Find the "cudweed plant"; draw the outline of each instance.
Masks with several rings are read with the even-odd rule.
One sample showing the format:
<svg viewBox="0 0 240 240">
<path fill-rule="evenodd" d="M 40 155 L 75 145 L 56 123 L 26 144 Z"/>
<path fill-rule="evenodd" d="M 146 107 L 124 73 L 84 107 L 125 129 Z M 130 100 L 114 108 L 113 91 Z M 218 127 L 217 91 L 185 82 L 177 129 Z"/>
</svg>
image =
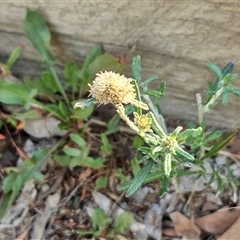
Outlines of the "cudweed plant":
<svg viewBox="0 0 240 240">
<path fill-rule="evenodd" d="M 232 69 L 232 63 L 221 71 L 218 67 L 210 63 L 207 65 L 217 74 L 218 78 L 214 84 L 209 84 L 209 90 L 206 92 L 210 95 L 207 101 L 203 106 L 198 99 L 199 119 L 200 126 L 196 128 L 192 128 L 182 131 L 182 127 L 178 126 L 172 133 L 167 133 L 167 129 L 165 123 L 158 105 L 158 100 L 164 96 L 165 82 L 162 82 L 157 90 L 149 90 L 147 85 L 158 78 L 154 76 L 144 81 L 141 80 L 141 68 L 140 55 L 134 58 L 132 67 L 134 79 L 126 77 L 117 73 L 107 71 L 98 73 L 92 84 L 89 84 L 90 99 L 84 102 L 77 102 L 73 108 L 84 108 L 89 107 L 95 104 L 99 105 L 104 104 L 112 104 L 116 109 L 116 111 L 129 127 L 137 133 L 145 142 L 148 146 L 139 147 L 139 150 L 143 156 L 138 162 L 145 162 L 145 164 L 135 177 L 134 179 L 120 185 L 119 189 L 123 190 L 127 189 L 126 196 L 130 196 L 141 187 L 144 183 L 159 179 L 163 180 L 160 195 L 166 191 L 171 177 L 197 173 L 204 176 L 203 160 L 215 154 L 230 141 L 236 136 L 237 131 L 233 132 L 216 144 L 205 154 L 204 148 L 204 144 L 219 137 L 219 132 L 208 133 L 205 128 L 203 116 L 205 112 L 208 112 L 214 105 L 219 97 L 223 94 L 223 104 L 227 104 L 228 93 L 230 92 L 239 97 L 240 93 L 231 83 L 237 77 L 236 73 L 232 75 L 229 73 Z M 188 171 L 184 170 L 184 166 L 190 166 L 193 164 L 199 166 L 199 171 Z M 186 151 L 184 147 L 186 145 L 191 146 L 192 152 Z M 133 113 L 133 119 L 129 118 L 129 113 Z M 199 100 L 201 95 L 197 94 Z"/>
</svg>

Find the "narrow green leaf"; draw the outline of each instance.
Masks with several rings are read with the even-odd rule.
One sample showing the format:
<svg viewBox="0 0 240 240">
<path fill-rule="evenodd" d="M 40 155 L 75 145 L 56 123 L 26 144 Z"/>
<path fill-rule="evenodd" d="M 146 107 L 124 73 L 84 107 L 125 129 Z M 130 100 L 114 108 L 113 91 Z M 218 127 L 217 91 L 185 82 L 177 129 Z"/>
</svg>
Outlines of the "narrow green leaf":
<svg viewBox="0 0 240 240">
<path fill-rule="evenodd" d="M 151 77 L 146 80 L 142 83 L 142 87 L 143 89 L 147 89 L 149 84 L 154 81 L 158 79 L 158 77 L 159 76 L 155 75 Z"/>
<path fill-rule="evenodd" d="M 68 109 L 65 103 L 61 101 L 60 100 L 58 107 L 58 109 L 63 118 L 67 120 L 69 119 L 69 114 L 70 114 Z"/>
<path fill-rule="evenodd" d="M 102 51 L 102 46 L 100 45 L 99 45 L 95 46 L 95 47 L 91 49 L 90 53 L 88 55 L 85 60 L 82 68 L 85 69 L 89 66 L 89 64 L 93 62 L 95 59 L 101 55 L 103 50 Z"/>
<path fill-rule="evenodd" d="M 132 159 L 131 158 L 130 164 L 131 162 L 132 171 L 134 176 L 136 177 L 137 174 L 141 169 L 138 159 L 136 157 Z"/>
<path fill-rule="evenodd" d="M 21 113 L 14 113 L 13 116 L 18 119 L 22 121 L 26 120 L 27 119 L 37 119 L 41 118 L 41 114 L 36 110 L 29 110 L 29 111 Z"/>
<path fill-rule="evenodd" d="M 206 64 L 208 68 L 212 70 L 218 77 L 219 79 L 223 79 L 224 76 L 220 68 L 216 65 L 213 63 L 209 62 Z"/>
<path fill-rule="evenodd" d="M 88 235 L 95 235 L 96 237 L 95 233 L 96 235 L 96 231 L 94 230 L 86 230 L 78 229 L 74 231 L 81 236 Z M 68 230 L 71 231 L 72 234 L 72 230 Z M 65 229 L 64 233 L 66 231 Z"/>
<path fill-rule="evenodd" d="M 138 54 L 137 56 L 133 58 L 132 69 L 133 78 L 138 81 L 141 81 L 141 58 Z"/>
<path fill-rule="evenodd" d="M 165 176 L 162 178 L 161 185 L 161 187 L 159 193 L 160 197 L 161 196 L 166 192 L 167 192 L 167 191 L 169 184 L 169 177 Z"/>
<path fill-rule="evenodd" d="M 235 130 L 225 136 L 223 136 L 221 140 L 219 140 L 205 155 L 199 160 L 203 160 L 212 156 L 216 154 L 217 153 L 230 142 L 236 137 L 239 131 L 240 130 L 236 129 Z"/>
<path fill-rule="evenodd" d="M 218 131 L 215 131 L 206 136 L 203 140 L 203 144 L 205 144 L 209 142 L 217 139 L 221 137 L 222 133 L 220 130 L 216 130 Z"/>
<path fill-rule="evenodd" d="M 145 93 L 143 94 L 147 94 L 156 98 L 159 99 L 165 96 L 164 95 L 162 92 L 161 92 L 153 90 L 147 90 L 143 92 Z"/>
<path fill-rule="evenodd" d="M 223 88 L 222 103 L 222 105 L 226 106 L 228 102 L 228 98 L 229 94 L 227 88 Z"/>
<path fill-rule="evenodd" d="M 165 175 L 164 171 L 162 170 L 158 170 L 158 171 L 151 173 L 149 173 L 149 174 L 145 180 L 143 184 L 146 184 L 156 180 L 162 179 Z M 118 190 L 121 191 L 127 190 L 132 183 L 133 183 L 134 179 L 133 179 L 126 181 L 122 183 L 118 186 Z M 178 170 L 176 174 L 176 176 L 182 176 L 195 174 L 199 173 L 196 171 L 182 170 Z"/>
<path fill-rule="evenodd" d="M 4 217 L 12 205 L 15 200 L 18 193 L 19 192 L 17 192 L 13 190 L 11 191 L 10 191 L 4 194 L 4 195 L 1 202 L 0 213 L 0 220 Z"/>
<path fill-rule="evenodd" d="M 128 197 L 135 193 L 141 186 L 144 182 L 151 170 L 154 162 L 151 160 L 150 159 L 147 163 L 140 171 L 136 176 L 131 184 L 128 189 L 126 193 L 126 197 Z"/>
<path fill-rule="evenodd" d="M 64 69 L 64 73 L 66 80 L 66 87 L 71 87 L 71 88 L 74 93 L 78 91 L 78 84 L 80 80 L 79 74 L 80 76 L 80 70 L 76 63 L 72 62 L 71 62 L 67 64 L 66 64 Z"/>
<path fill-rule="evenodd" d="M 23 48 L 24 47 L 20 46 L 16 48 L 15 48 L 9 57 L 6 63 L 8 70 L 10 70 L 12 66 L 15 62 L 20 56 L 22 54 Z"/>
<path fill-rule="evenodd" d="M 229 62 L 222 70 L 222 72 L 223 76 L 227 76 L 226 75 L 231 73 L 233 71 L 234 67 L 234 63 L 233 62 Z"/>
<path fill-rule="evenodd" d="M 40 54 L 43 62 L 49 64 L 47 65 L 52 65 L 55 61 L 48 48 L 50 43 L 51 35 L 48 27 L 45 20 L 43 18 L 40 14 L 34 11 L 32 11 L 28 9 L 24 24 L 26 33 L 33 45 L 38 51 Z"/>
<path fill-rule="evenodd" d="M 240 97 L 240 90 L 234 89 L 235 90 L 231 91 L 235 96 Z"/>
<path fill-rule="evenodd" d="M 118 131 L 119 127 L 119 124 L 120 118 L 119 114 L 115 114 L 110 120 L 108 123 L 107 128 L 107 132 L 106 130 L 105 135 L 109 135 Z"/>
</svg>

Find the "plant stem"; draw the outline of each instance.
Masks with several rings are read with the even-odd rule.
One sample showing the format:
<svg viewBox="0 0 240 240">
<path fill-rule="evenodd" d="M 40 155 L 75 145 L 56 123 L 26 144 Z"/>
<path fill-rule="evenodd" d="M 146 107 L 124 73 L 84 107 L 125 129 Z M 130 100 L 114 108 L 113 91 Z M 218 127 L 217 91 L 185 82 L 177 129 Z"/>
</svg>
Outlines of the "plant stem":
<svg viewBox="0 0 240 240">
<path fill-rule="evenodd" d="M 147 104 L 153 113 L 155 117 L 166 134 L 168 133 L 165 123 L 164 119 L 162 115 L 158 113 L 156 108 L 153 104 L 151 99 L 150 98 L 147 94 L 144 94 L 142 95 Z"/>
<path fill-rule="evenodd" d="M 217 101 L 216 100 L 220 97 L 223 92 L 223 87 L 221 88 L 213 95 L 212 96 L 210 100 L 203 106 L 203 110 L 204 112 L 208 112 L 213 104 L 215 104 L 213 103 Z"/>
<path fill-rule="evenodd" d="M 67 105 L 70 106 L 70 103 L 65 91 L 59 79 L 53 66 L 51 66 L 53 65 L 49 66 L 50 71 L 52 74 L 55 80 L 57 85 L 60 92 L 63 96 L 65 101 L 66 101 Z"/>
<path fill-rule="evenodd" d="M 202 103 L 202 97 L 200 93 L 197 93 L 196 96 L 197 105 L 198 109 L 198 117 L 199 125 L 202 123 L 204 114 Z"/>
<path fill-rule="evenodd" d="M 196 95 L 196 99 L 197 103 L 198 111 L 199 127 L 200 126 L 203 120 L 204 113 L 205 113 L 203 109 L 202 102 L 202 97 L 200 93 L 197 93 Z M 201 143 L 200 150 L 198 156 L 200 159 L 204 156 L 205 150 L 204 146 Z"/>
<path fill-rule="evenodd" d="M 43 103 L 36 101 L 38 100 L 33 100 L 31 104 L 32 107 L 34 107 L 46 110 L 48 112 L 55 117 L 59 119 L 64 122 L 66 122 L 66 119 L 63 119 L 62 116 L 50 108 L 46 105 L 42 104 Z"/>
</svg>

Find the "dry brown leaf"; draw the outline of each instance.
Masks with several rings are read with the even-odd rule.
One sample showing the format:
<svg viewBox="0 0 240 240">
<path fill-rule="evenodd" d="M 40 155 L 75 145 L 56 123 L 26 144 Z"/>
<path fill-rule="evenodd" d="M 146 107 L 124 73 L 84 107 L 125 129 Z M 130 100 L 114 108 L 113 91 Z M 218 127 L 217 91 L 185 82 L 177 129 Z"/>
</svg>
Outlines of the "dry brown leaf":
<svg viewBox="0 0 240 240">
<path fill-rule="evenodd" d="M 79 175 L 78 180 L 80 181 L 85 179 L 91 175 L 92 171 L 90 168 L 87 168 L 86 170 Z"/>
<path fill-rule="evenodd" d="M 29 232 L 31 229 L 31 227 L 26 228 L 17 238 L 14 239 L 17 240 L 24 240 L 27 236 Z"/>
<path fill-rule="evenodd" d="M 200 238 L 201 231 L 199 230 L 197 226 L 186 217 L 179 212 L 174 212 L 170 214 L 170 216 L 174 224 L 177 234 L 182 236 L 183 239 L 199 240 Z"/>
<path fill-rule="evenodd" d="M 164 227 L 162 229 L 162 234 L 169 237 L 180 237 L 183 235 L 179 235 L 174 228 Z"/>
<path fill-rule="evenodd" d="M 240 217 L 238 217 L 238 218 L 232 226 L 224 233 L 217 239 L 219 240 L 234 239 L 240 239 L 240 230 L 239 232 L 240 226 Z"/>
<path fill-rule="evenodd" d="M 237 209 L 233 210 L 229 210 L 229 207 L 223 207 L 223 208 L 213 213 L 200 218 L 197 218 L 195 221 L 196 224 L 204 230 L 209 233 L 214 234 L 221 234 L 225 232 L 236 220 L 240 215 L 240 211 Z"/>
<path fill-rule="evenodd" d="M 202 211 L 205 212 L 209 211 L 216 210 L 219 208 L 216 203 L 215 203 L 208 201 L 206 202 L 204 202 L 202 207 Z"/>
</svg>

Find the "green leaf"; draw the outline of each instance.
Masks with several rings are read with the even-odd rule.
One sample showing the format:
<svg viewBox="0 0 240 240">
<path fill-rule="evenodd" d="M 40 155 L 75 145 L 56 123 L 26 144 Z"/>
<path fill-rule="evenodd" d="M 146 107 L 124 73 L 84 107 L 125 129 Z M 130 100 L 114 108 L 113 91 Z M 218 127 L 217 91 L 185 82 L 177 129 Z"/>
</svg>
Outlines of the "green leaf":
<svg viewBox="0 0 240 240">
<path fill-rule="evenodd" d="M 153 165 L 153 161 L 151 160 L 150 159 L 147 163 L 140 171 L 136 176 L 131 184 L 128 189 L 126 193 L 126 197 L 128 197 L 135 193 L 141 186 L 144 182 L 146 178 L 151 170 Z"/>
<path fill-rule="evenodd" d="M 236 89 L 233 89 L 235 90 L 231 91 L 235 96 L 240 97 L 240 90 Z"/>
<path fill-rule="evenodd" d="M 100 56 L 99 56 L 89 65 L 88 70 L 90 74 L 92 79 L 94 78 L 95 74 L 100 72 L 101 71 L 112 71 L 118 73 L 123 73 L 125 67 L 123 64 L 119 63 L 118 59 L 108 53 L 105 53 Z"/>
<path fill-rule="evenodd" d="M 130 104 L 128 105 L 126 105 L 125 108 L 125 114 L 127 115 L 131 114 L 134 110 L 134 107 Z"/>
<path fill-rule="evenodd" d="M 228 102 L 228 94 L 229 96 L 227 88 L 223 88 L 222 102 L 222 105 L 226 106 Z"/>
<path fill-rule="evenodd" d="M 16 168 L 16 171 L 11 171 L 5 179 L 4 178 L 3 184 L 3 188 L 6 193 L 5 194 L 2 201 L 0 211 L 0 219 L 4 216 L 9 209 L 24 185 L 28 180 L 33 179 L 40 180 L 41 182 L 44 178 L 44 176 L 34 168 L 36 166 L 27 167 L 23 165 L 21 168 Z"/>
<path fill-rule="evenodd" d="M 208 68 L 212 70 L 218 77 L 219 79 L 223 79 L 224 76 L 220 68 L 216 65 L 213 63 L 209 62 L 206 64 Z"/>
<path fill-rule="evenodd" d="M 89 64 L 93 62 L 95 59 L 101 55 L 102 55 L 102 46 L 100 45 L 99 45 L 95 46 L 95 47 L 91 49 L 90 53 L 88 55 L 85 60 L 82 68 L 85 69 L 89 66 Z"/>
<path fill-rule="evenodd" d="M 37 95 L 43 98 L 48 99 L 53 102 L 54 100 L 54 92 L 50 89 L 45 86 L 40 78 L 31 79 L 27 77 L 23 79 L 24 84 L 24 88 L 25 87 L 27 91 L 31 91 L 33 89 L 37 89 Z"/>
<path fill-rule="evenodd" d="M 93 228 L 97 230 L 97 229 L 101 231 L 105 230 L 112 221 L 112 219 L 108 217 L 107 216 L 104 212 L 103 209 L 99 208 L 95 209 L 92 216 L 92 220 Z"/>
<path fill-rule="evenodd" d="M 138 55 L 133 58 L 132 69 L 133 78 L 138 81 L 141 81 L 141 57 Z"/>
<path fill-rule="evenodd" d="M 137 135 L 137 137 L 136 135 L 133 139 L 133 147 L 136 149 L 140 148 L 144 143 L 144 139 L 141 137 Z"/>
<path fill-rule="evenodd" d="M 121 233 L 122 234 L 123 234 L 127 227 L 128 229 L 130 225 L 134 222 L 134 218 L 132 213 L 128 212 L 124 212 L 118 216 L 114 224 L 114 227 L 116 231 Z"/>
<path fill-rule="evenodd" d="M 187 129 L 184 131 L 179 133 L 179 136 L 178 134 L 177 139 L 178 143 L 189 143 L 189 144 L 194 142 L 197 139 L 202 137 L 203 133 L 203 131 L 201 127 L 197 127 L 199 128 L 193 129 L 194 128 Z"/>
<path fill-rule="evenodd" d="M 58 110 L 59 113 L 60 111 L 61 116 L 68 121 L 69 119 L 69 114 L 70 114 L 67 107 L 64 102 L 60 101 L 58 107 L 59 112 Z"/>
<path fill-rule="evenodd" d="M 84 159 L 84 164 L 88 167 L 95 169 L 98 169 L 104 167 L 104 161 L 106 161 L 102 158 L 97 158 L 95 159 L 91 157 L 88 157 Z"/>
<path fill-rule="evenodd" d="M 3 197 L 1 202 L 0 215 L 0 220 L 6 215 L 11 206 L 15 200 L 18 193 L 18 191 L 10 191 L 6 193 L 5 193 Z"/>
<path fill-rule="evenodd" d="M 92 115 L 94 108 L 94 106 L 90 106 L 92 107 L 83 108 L 85 109 L 78 108 L 74 108 L 72 112 L 72 116 L 71 117 L 75 119 L 82 120 L 86 119 L 90 116 Z"/>
<path fill-rule="evenodd" d="M 147 89 L 149 84 L 154 81 L 158 79 L 158 77 L 159 76 L 155 75 L 151 77 L 146 80 L 141 84 L 143 89 Z"/>
<path fill-rule="evenodd" d="M 169 182 L 170 178 L 166 176 L 165 175 L 162 179 L 161 183 L 161 187 L 159 193 L 160 197 L 161 196 L 166 192 L 167 192 L 168 186 L 169 186 Z"/>
<path fill-rule="evenodd" d="M 27 111 L 30 107 L 33 100 L 33 98 L 37 93 L 36 89 L 31 91 L 32 92 L 28 92 L 22 84 L 14 83 L 6 80 L 2 80 L 1 82 L 0 80 L 0 102 L 2 102 L 6 104 L 19 104 L 24 105 L 24 106 Z"/>
<path fill-rule="evenodd" d="M 118 131 L 119 127 L 118 125 L 120 120 L 120 118 L 119 114 L 115 114 L 110 120 L 108 123 L 107 128 L 107 132 L 106 130 L 105 135 L 109 135 Z"/>
<path fill-rule="evenodd" d="M 47 88 L 52 90 L 54 93 L 58 91 L 59 91 L 58 85 L 57 85 L 55 80 L 51 72 L 45 71 L 43 73 L 42 71 L 41 78 L 41 79 L 43 83 Z"/>
<path fill-rule="evenodd" d="M 217 153 L 230 142 L 236 137 L 239 131 L 240 130 L 236 129 L 235 130 L 225 136 L 223 136 L 221 140 L 219 140 L 205 155 L 199 160 L 203 160 L 212 156 L 216 154 Z"/>
<path fill-rule="evenodd" d="M 163 170 L 159 170 L 152 173 L 149 173 L 149 174 L 143 183 L 144 184 L 150 183 L 156 180 L 162 179 L 165 175 L 165 174 Z M 120 191 L 122 191 L 127 190 L 132 183 L 133 183 L 134 179 L 133 179 L 126 181 L 119 184 L 117 189 Z M 199 172 L 195 171 L 183 170 L 178 170 L 176 174 L 176 176 L 181 176 L 197 174 Z"/>
<path fill-rule="evenodd" d="M 227 76 L 226 75 L 231 73 L 233 71 L 234 67 L 234 63 L 233 62 L 229 62 L 222 70 L 222 72 L 223 76 Z"/>
<path fill-rule="evenodd" d="M 97 178 L 96 182 L 96 186 L 98 189 L 105 188 L 107 186 L 108 178 L 107 176 L 102 176 L 98 178 Z"/>
<path fill-rule="evenodd" d="M 94 62 L 102 53 L 102 47 L 99 45 L 98 45 L 91 50 L 86 59 L 84 63 L 82 68 L 79 73 L 79 76 L 81 80 L 80 94 L 79 92 L 80 97 L 82 97 L 87 90 L 88 86 L 88 85 L 93 79 L 96 73 L 95 71 L 90 69 L 90 64 Z"/>
<path fill-rule="evenodd" d="M 18 123 L 16 119 L 15 121 L 15 119 L 11 117 L 7 117 L 7 123 L 9 123 L 13 126 L 16 127 Z"/>
<path fill-rule="evenodd" d="M 71 160 L 71 156 L 67 155 L 61 155 L 55 154 L 54 153 L 53 158 L 56 162 L 62 166 L 68 166 Z"/>
<path fill-rule="evenodd" d="M 70 134 L 70 136 L 71 140 L 77 144 L 78 146 L 82 148 L 86 147 L 86 141 L 80 136 L 76 134 Z"/>
<path fill-rule="evenodd" d="M 205 144 L 212 141 L 217 139 L 221 137 L 222 133 L 220 130 L 216 130 L 218 131 L 211 132 L 210 134 L 206 135 L 204 139 L 203 140 L 203 144 Z"/>
<path fill-rule="evenodd" d="M 12 66 L 15 62 L 20 56 L 22 54 L 23 48 L 24 47 L 20 46 L 16 48 L 15 48 L 9 57 L 6 63 L 7 69 L 10 70 Z"/>
<path fill-rule="evenodd" d="M 83 163 L 82 164 L 83 160 L 82 162 L 83 157 L 79 158 L 81 157 L 75 156 L 77 157 L 72 157 L 70 162 L 69 163 L 69 167 L 73 167 L 81 165 L 82 167 Z"/>
<path fill-rule="evenodd" d="M 62 166 L 66 166 L 73 167 L 77 166 L 82 165 L 82 156 L 78 157 L 80 156 L 73 157 L 69 155 L 63 154 L 65 155 L 62 155 L 54 154 L 53 159 L 57 162 Z"/>
<path fill-rule="evenodd" d="M 164 94 L 161 92 L 153 90 L 148 90 L 144 91 L 144 94 L 146 94 L 154 97 L 158 99 L 162 98 L 163 96 L 164 98 Z"/>
<path fill-rule="evenodd" d="M 92 235 L 99 236 L 97 235 L 96 235 L 96 231 L 92 230 L 86 230 L 78 229 L 74 231 L 81 236 L 88 235 Z"/>
<path fill-rule="evenodd" d="M 29 111 L 21 113 L 15 113 L 13 114 L 14 118 L 15 118 L 21 121 L 25 121 L 27 119 L 37 119 L 41 118 L 41 114 L 36 110 L 29 110 Z"/>
<path fill-rule="evenodd" d="M 48 27 L 45 20 L 43 18 L 40 14 L 34 11 L 32 11 L 28 9 L 24 24 L 26 33 L 33 45 L 38 51 L 40 54 L 43 62 L 49 64 L 47 65 L 52 65 L 55 61 L 48 48 L 49 48 L 50 41 L 51 39 L 51 35 Z"/>
<path fill-rule="evenodd" d="M 111 154 L 113 147 L 110 143 L 107 137 L 104 133 L 101 133 L 101 140 L 103 145 L 100 147 L 101 151 L 106 154 Z"/>
<path fill-rule="evenodd" d="M 82 153 L 82 151 L 78 149 L 70 147 L 67 147 L 62 150 L 67 154 L 67 155 L 75 157 L 80 157 Z"/>
<path fill-rule="evenodd" d="M 67 64 L 66 64 L 64 69 L 64 73 L 66 80 L 66 87 L 71 87 L 71 88 L 74 93 L 78 91 L 78 84 L 80 80 L 79 73 L 80 75 L 80 70 L 76 63 L 72 62 L 71 62 Z"/>
<path fill-rule="evenodd" d="M 131 162 L 132 171 L 134 176 L 136 177 L 137 173 L 141 170 L 141 168 L 139 164 L 139 162 L 137 158 L 133 158 L 132 160 L 131 158 L 130 164 Z"/>
</svg>

